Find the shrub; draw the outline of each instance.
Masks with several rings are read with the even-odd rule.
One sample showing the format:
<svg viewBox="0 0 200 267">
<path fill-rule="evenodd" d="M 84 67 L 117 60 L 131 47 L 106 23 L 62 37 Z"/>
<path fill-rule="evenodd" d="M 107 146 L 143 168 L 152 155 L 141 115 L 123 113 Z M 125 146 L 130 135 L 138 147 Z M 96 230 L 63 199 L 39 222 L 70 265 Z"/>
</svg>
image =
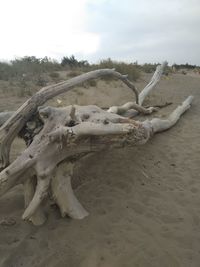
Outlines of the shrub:
<svg viewBox="0 0 200 267">
<path fill-rule="evenodd" d="M 194 69 L 198 67 L 195 65 L 191 65 L 187 63 L 185 64 L 179 64 L 179 65 L 174 63 L 172 66 L 173 67 L 178 70 L 183 69 L 187 69 L 194 70 Z"/>
<path fill-rule="evenodd" d="M 52 72 L 48 75 L 53 79 L 59 79 L 60 75 L 58 72 Z"/>
<path fill-rule="evenodd" d="M 94 80 L 89 80 L 87 83 L 88 85 L 92 87 L 96 87 L 97 85 L 97 81 L 93 79 Z"/>
<path fill-rule="evenodd" d="M 72 78 L 82 74 L 82 72 L 78 70 L 72 70 L 74 71 L 70 71 L 67 75 L 67 77 Z"/>
<path fill-rule="evenodd" d="M 95 67 L 99 69 L 104 68 L 114 69 L 122 74 L 127 74 L 129 79 L 135 81 L 140 77 L 140 72 L 139 68 L 136 64 L 130 63 L 126 63 L 122 62 L 114 61 L 109 58 L 108 59 L 100 61 L 101 62 L 97 65 L 93 65 L 93 68 L 95 68 Z M 105 80 L 110 80 L 114 78 L 112 77 L 106 76 L 102 78 Z"/>
<path fill-rule="evenodd" d="M 42 87 L 43 87 L 47 85 L 47 80 L 41 75 L 39 75 L 36 79 L 36 85 Z"/>
<path fill-rule="evenodd" d="M 14 74 L 13 71 L 11 64 L 6 63 L 4 62 L 0 62 L 0 80 L 3 80 L 8 81 L 13 75 Z"/>
<path fill-rule="evenodd" d="M 158 64 L 154 64 L 146 63 L 145 64 L 141 66 L 142 70 L 146 73 L 151 73 L 155 72 L 156 68 Z"/>
<path fill-rule="evenodd" d="M 187 73 L 184 69 L 183 71 L 182 69 L 181 74 L 186 75 Z"/>
<path fill-rule="evenodd" d="M 63 57 L 61 61 L 61 66 L 64 67 L 66 66 L 70 68 L 75 68 L 80 67 L 78 68 L 87 67 L 89 65 L 88 61 L 84 60 L 78 61 L 74 56 L 73 54 L 71 57 Z"/>
</svg>

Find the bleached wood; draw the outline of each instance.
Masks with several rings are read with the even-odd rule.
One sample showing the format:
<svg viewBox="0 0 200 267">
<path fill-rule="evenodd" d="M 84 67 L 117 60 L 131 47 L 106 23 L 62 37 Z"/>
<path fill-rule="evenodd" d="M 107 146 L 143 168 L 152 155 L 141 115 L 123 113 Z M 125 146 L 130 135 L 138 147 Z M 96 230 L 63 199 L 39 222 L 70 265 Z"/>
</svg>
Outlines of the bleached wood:
<svg viewBox="0 0 200 267">
<path fill-rule="evenodd" d="M 127 133 L 131 144 L 142 143 L 147 140 L 149 130 L 146 124 L 129 119 L 124 118 L 118 115 L 106 112 L 95 106 L 82 106 L 75 106 L 77 111 L 75 115 L 77 119 L 77 124 L 71 127 L 65 125 L 70 122 L 70 118 L 71 106 L 64 108 L 44 108 L 39 112 L 42 114 L 46 114 L 47 110 L 51 115 L 46 119 L 43 130 L 36 137 L 30 146 L 16 160 L 0 173 L 0 195 L 2 195 L 16 184 L 24 182 L 24 181 L 28 175 L 37 175 L 37 177 L 48 177 L 49 175 L 61 161 L 67 158 L 80 153 L 88 153 L 103 149 L 109 145 L 120 144 L 122 139 L 121 136 L 125 136 L 125 141 L 127 138 Z M 190 107 L 193 97 L 191 96 L 184 101 L 182 105 L 175 110 L 166 120 L 158 119 L 154 119 L 149 123 L 152 125 L 153 133 L 164 130 L 174 125 L 177 121 L 182 113 Z M 108 140 L 104 138 L 101 142 L 101 139 L 94 140 L 89 138 L 93 136 L 108 136 Z M 85 137 L 85 142 L 78 137 Z M 87 115 L 87 121 L 84 121 L 85 115 Z M 90 115 L 90 111 L 92 115 L 88 117 L 88 112 Z M 43 179 L 38 179 L 42 183 Z"/>
<path fill-rule="evenodd" d="M 51 183 L 51 187 L 53 198 L 59 207 L 62 217 L 68 216 L 74 219 L 82 219 L 87 216 L 88 216 L 88 212 L 85 210 L 76 197 L 73 191 L 71 184 L 71 178 L 73 174 L 73 170 L 74 164 L 65 162 L 60 164 L 59 165 L 53 178 Z"/>
<path fill-rule="evenodd" d="M 154 134 L 155 133 L 164 131 L 170 128 L 175 125 L 180 118 L 183 113 L 191 107 L 191 103 L 192 103 L 194 97 L 193 96 L 189 96 L 186 100 L 173 111 L 167 119 L 163 119 L 155 118 L 150 121 L 150 122 L 152 126 Z"/>
<path fill-rule="evenodd" d="M 134 102 L 128 102 L 120 106 L 114 106 L 110 107 L 107 111 L 111 113 L 123 115 L 128 111 L 133 109 L 134 110 L 130 113 L 133 114 L 130 116 L 135 116 L 139 113 L 144 114 L 150 114 L 153 112 L 159 110 L 155 107 L 151 107 L 147 108 L 142 107 L 143 102 L 144 100 L 149 94 L 157 84 L 160 81 L 163 71 L 167 64 L 167 62 L 163 62 L 162 64 L 157 66 L 156 70 L 151 80 L 150 81 L 141 92 L 139 95 L 139 97 L 138 104 Z"/>
<path fill-rule="evenodd" d="M 14 139 L 23 127 L 26 122 L 30 119 L 33 114 L 37 111 L 37 107 L 42 105 L 48 100 L 58 95 L 70 90 L 76 86 L 88 81 L 92 79 L 97 79 L 97 78 L 109 75 L 121 80 L 123 82 L 135 93 L 136 98 L 136 102 L 138 102 L 138 93 L 136 88 L 133 83 L 129 81 L 126 75 L 123 75 L 113 69 L 100 69 L 83 74 L 68 80 L 64 82 L 61 82 L 55 85 L 51 85 L 43 88 L 33 96 L 29 99 L 15 112 L 12 115 L 0 128 L 0 169 L 5 168 L 9 163 L 9 158 L 10 148 L 12 143 Z"/>
<path fill-rule="evenodd" d="M 128 110 L 133 109 L 137 111 L 142 114 L 146 115 L 147 114 L 151 114 L 153 112 L 158 110 L 158 108 L 151 107 L 147 108 L 143 107 L 139 105 L 134 102 L 128 102 L 123 105 L 119 106 L 113 106 L 108 109 L 107 112 L 113 113 L 121 115 L 128 111 Z"/>
<path fill-rule="evenodd" d="M 35 193 L 36 185 L 36 177 L 29 177 L 24 183 L 24 192 L 25 208 L 27 208 L 31 201 Z M 42 206 L 39 206 L 35 212 L 30 218 L 29 220 L 35 225 L 42 225 L 46 221 L 46 217 L 43 210 Z"/>
<path fill-rule="evenodd" d="M 113 135 L 117 135 L 122 134 L 129 133 L 134 129 L 134 125 L 127 123 L 119 124 L 121 123 L 113 123 L 109 122 L 105 124 L 101 123 L 97 124 L 98 123 L 87 122 L 83 122 L 79 125 L 77 125 L 72 128 L 66 127 L 61 127 L 57 130 L 49 135 L 51 141 L 58 139 L 56 140 L 58 140 L 60 136 L 66 137 L 69 135 L 73 136 L 74 135 L 78 137 L 81 136 L 96 136 Z"/>
<path fill-rule="evenodd" d="M 146 96 L 149 95 L 149 94 L 155 87 L 160 80 L 165 67 L 166 67 L 167 63 L 165 60 L 161 65 L 158 65 L 154 74 L 151 80 L 150 81 L 141 92 L 139 95 L 139 99 L 138 104 L 141 105 L 142 105 L 144 100 L 145 100 Z"/>
</svg>

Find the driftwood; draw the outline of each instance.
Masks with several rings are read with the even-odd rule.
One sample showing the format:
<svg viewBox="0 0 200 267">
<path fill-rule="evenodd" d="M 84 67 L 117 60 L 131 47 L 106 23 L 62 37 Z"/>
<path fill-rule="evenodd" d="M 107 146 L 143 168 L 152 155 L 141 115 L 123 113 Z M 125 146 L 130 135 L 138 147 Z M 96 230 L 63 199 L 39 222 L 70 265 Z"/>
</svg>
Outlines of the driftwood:
<svg viewBox="0 0 200 267">
<path fill-rule="evenodd" d="M 136 102 L 138 102 L 138 92 L 135 86 L 128 80 L 127 75 L 123 75 L 117 72 L 113 69 L 100 69 L 102 70 L 97 70 L 89 72 L 73 78 L 67 81 L 58 83 L 58 84 L 45 87 L 42 89 L 23 104 L 4 124 L 0 129 L 0 168 L 5 168 L 9 163 L 9 157 L 10 147 L 14 139 L 23 127 L 26 122 L 31 118 L 33 114 L 37 112 L 37 107 L 42 105 L 48 100 L 62 93 L 66 92 L 70 90 L 75 86 L 82 84 L 90 80 L 109 75 L 119 79 L 125 83 L 128 87 L 132 89 L 135 94 L 136 98 Z"/>
<path fill-rule="evenodd" d="M 134 108 L 135 113 L 149 114 L 158 109 L 153 107 L 146 108 L 142 106 L 144 99 L 155 86 L 161 77 L 162 71 L 166 63 L 164 63 L 158 67 L 151 81 L 139 95 L 134 85 L 128 80 L 126 76 L 111 70 L 100 70 L 94 71 L 81 75 L 66 82 L 44 88 L 30 99 L 15 112 L 7 114 L 5 113 L 0 116 L 2 123 L 5 121 L 0 130 L 1 150 L 1 167 L 4 168 L 0 173 L 0 197 L 15 185 L 22 183 L 24 187 L 25 210 L 22 219 L 31 221 L 36 225 L 43 224 L 46 218 L 43 209 L 43 199 L 50 195 L 58 206 L 63 217 L 67 215 L 76 219 L 81 219 L 89 214 L 79 202 L 73 192 L 71 185 L 71 180 L 74 164 L 82 157 L 91 153 L 110 148 L 117 148 L 145 144 L 155 133 L 167 130 L 173 126 L 179 119 L 182 114 L 190 107 L 193 97 L 189 96 L 186 100 L 171 113 L 167 119 L 160 119 L 156 118 L 142 122 L 134 120 L 121 115 Z M 52 97 L 67 91 L 75 86 L 87 80 L 100 77 L 108 74 L 116 77 L 123 81 L 134 91 L 136 98 L 136 102 L 127 103 L 121 107 L 111 108 L 107 111 L 93 105 L 85 106 L 81 106 L 75 105 L 62 108 L 44 107 L 37 107 Z M 9 157 L 10 145 L 17 134 L 24 138 L 28 146 L 26 150 L 13 162 L 9 165 Z"/>
</svg>

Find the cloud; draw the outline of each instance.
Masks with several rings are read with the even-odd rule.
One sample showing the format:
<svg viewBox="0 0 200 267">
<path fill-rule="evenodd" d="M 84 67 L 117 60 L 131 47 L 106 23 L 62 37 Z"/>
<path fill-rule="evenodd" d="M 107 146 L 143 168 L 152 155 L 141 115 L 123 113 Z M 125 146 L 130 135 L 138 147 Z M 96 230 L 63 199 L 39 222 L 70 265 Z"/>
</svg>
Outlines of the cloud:
<svg viewBox="0 0 200 267">
<path fill-rule="evenodd" d="M 10 0 L 4 1 L 2 0 L 0 14 L 1 33 L 0 52 L 0 58 L 10 58 L 27 55 L 35 55 L 40 57 L 47 56 L 59 58 L 65 55 L 75 54 L 79 53 L 86 56 L 89 52 L 89 54 L 96 52 L 98 45 L 98 38 L 97 34 L 88 32 L 85 29 L 85 19 L 87 15 L 85 10 L 86 4 L 86 0 L 76 0 L 72 1 L 64 0 L 28 0 L 17 0 L 19 1 Z"/>
<path fill-rule="evenodd" d="M 88 11 L 91 15 L 89 16 L 87 21 L 89 30 L 98 34 L 100 39 L 100 44 L 97 53 L 91 59 L 110 57 L 116 59 L 121 60 L 145 62 L 147 61 L 156 62 L 166 59 L 172 63 L 176 62 L 179 63 L 187 62 L 200 64 L 200 55 L 198 51 L 200 43 L 199 27 L 200 23 L 200 6 L 198 0 L 171 0 L 166 1 L 152 0 L 142 0 L 138 1 L 132 0 L 125 0 L 120 2 L 115 0 L 89 2 L 88 6 Z"/>
<path fill-rule="evenodd" d="M 121 1 L 115 0 L 45 0 L 9 0 L 5 1 L 1 0 L 0 21 L 1 27 L 0 58 L 6 59 L 10 59 L 17 56 L 34 55 L 39 57 L 48 56 L 59 59 L 64 56 L 68 56 L 73 54 L 80 59 L 88 59 L 94 62 L 101 59 L 110 57 L 117 60 L 136 61 L 137 59 L 140 63 L 149 62 L 159 62 L 166 59 L 171 63 L 190 63 L 200 65 L 200 55 L 199 51 L 200 43 L 199 27 L 200 23 L 200 9 L 199 0 L 170 0 L 166 1 L 154 0 L 125 0 Z"/>
</svg>

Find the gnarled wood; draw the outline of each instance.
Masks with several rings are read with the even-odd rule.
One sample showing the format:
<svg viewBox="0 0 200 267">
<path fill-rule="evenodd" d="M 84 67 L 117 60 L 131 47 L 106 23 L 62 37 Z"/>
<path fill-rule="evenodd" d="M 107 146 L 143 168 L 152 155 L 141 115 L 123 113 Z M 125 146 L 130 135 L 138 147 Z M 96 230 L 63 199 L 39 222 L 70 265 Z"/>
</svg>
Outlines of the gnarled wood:
<svg viewBox="0 0 200 267">
<path fill-rule="evenodd" d="M 155 133 L 164 131 L 174 126 L 184 112 L 190 108 L 193 98 L 191 95 L 165 119 L 160 119 L 156 118 L 142 122 L 127 118 L 115 113 L 123 113 L 128 110 L 134 109 L 138 112 L 145 114 L 149 114 L 156 110 L 153 107 L 145 108 L 141 106 L 145 97 L 157 83 L 161 76 L 162 69 L 166 63 L 162 63 L 164 64 L 158 68 L 151 81 L 140 95 L 139 99 L 140 104 L 130 102 L 120 107 L 113 107 L 106 111 L 94 105 L 84 106 L 73 105 L 62 108 L 44 107 L 36 107 L 40 104 L 54 96 L 70 89 L 74 86 L 92 78 L 95 78 L 110 74 L 122 80 L 127 84 L 129 84 L 127 77 L 118 73 L 113 70 L 100 70 L 81 75 L 66 82 L 60 83 L 54 86 L 50 86 L 43 89 L 30 99 L 14 114 L 0 114 L 0 124 L 4 122 L 7 117 L 11 116 L 0 129 L 0 136 L 3 131 L 1 151 L 4 156 L 9 153 L 9 146 L 15 136 L 21 129 L 20 123 L 25 126 L 19 134 L 25 139 L 28 146 L 24 152 L 12 163 L 0 172 L 0 196 L 4 195 L 7 191 L 17 184 L 24 183 L 25 211 L 22 217 L 23 219 L 32 221 L 34 225 L 39 225 L 45 222 L 46 217 L 42 208 L 44 199 L 51 195 L 61 211 L 62 216 L 69 216 L 76 219 L 81 219 L 88 215 L 88 213 L 79 202 L 73 192 L 71 185 L 71 177 L 73 173 L 73 166 L 80 158 L 88 154 L 112 148 L 120 148 L 126 146 L 131 146 L 145 144 Z M 3 166 L 7 165 L 6 157 L 2 162 Z M 30 112 L 30 114 L 25 114 L 25 112 Z M 8 139 L 4 136 L 8 134 Z"/>
<path fill-rule="evenodd" d="M 53 198 L 59 207 L 62 217 L 68 216 L 74 219 L 82 219 L 88 215 L 88 213 L 83 207 L 78 200 L 73 192 L 73 190 L 71 184 L 71 178 L 73 174 L 73 172 L 74 164 L 70 162 L 68 163 L 64 162 L 60 164 L 56 170 L 56 172 L 52 180 L 51 185 L 52 194 Z"/>
<path fill-rule="evenodd" d="M 193 96 L 189 96 L 184 102 L 173 111 L 167 119 L 163 119 L 155 118 L 151 120 L 151 123 L 153 130 L 154 133 L 161 132 L 166 130 L 170 128 L 175 125 L 180 118 L 182 114 L 190 108 L 194 97 Z"/>
<path fill-rule="evenodd" d="M 0 169 L 5 168 L 9 163 L 9 158 L 10 148 L 12 143 L 14 139 L 23 127 L 25 123 L 29 120 L 34 113 L 37 112 L 37 107 L 42 105 L 48 100 L 58 95 L 68 91 L 74 87 L 90 80 L 109 75 L 119 79 L 124 82 L 127 86 L 133 90 L 136 96 L 136 102 L 138 102 L 138 93 L 136 87 L 128 79 L 126 75 L 123 75 L 117 72 L 113 69 L 102 69 L 89 72 L 73 78 L 67 81 L 59 83 L 55 85 L 51 85 L 43 88 L 33 96 L 29 99 L 2 125 L 0 129 Z"/>
<path fill-rule="evenodd" d="M 157 111 L 157 109 L 156 107 L 152 107 L 146 108 L 142 107 L 143 102 L 147 95 L 149 95 L 149 94 L 160 80 L 165 67 L 166 67 L 167 63 L 166 61 L 159 65 L 158 65 L 154 74 L 151 80 L 150 81 L 140 93 L 138 103 L 132 102 L 125 103 L 124 105 L 118 106 L 113 106 L 108 109 L 108 113 L 109 112 L 117 114 L 124 114 L 131 109 L 132 110 L 133 108 L 133 111 L 128 115 L 132 117 L 135 116 L 139 113 L 146 114 L 150 114 L 155 111 Z"/>
<path fill-rule="evenodd" d="M 39 109 L 39 113 L 44 122 L 44 126 L 42 130 L 34 139 L 30 146 L 16 160 L 0 173 L 0 196 L 17 183 L 28 183 L 28 190 L 25 194 L 28 200 L 26 209 L 23 215 L 23 219 L 30 220 L 34 222 L 34 218 L 37 218 L 39 209 L 43 199 L 48 195 L 49 190 L 53 192 L 53 196 L 61 211 L 62 216 L 68 214 L 70 217 L 79 219 L 84 217 L 88 214 L 74 195 L 71 186 L 71 181 L 72 165 L 69 164 L 71 160 L 75 161 L 87 154 L 109 148 L 117 148 L 146 143 L 153 134 L 170 128 L 177 122 L 182 114 L 190 107 L 193 97 L 189 96 L 167 119 L 154 119 L 141 122 L 130 119 L 124 118 L 116 114 L 109 113 L 95 106 L 69 106 L 65 108 L 55 108 L 47 107 Z M 37 177 L 37 183 L 33 198 L 30 200 L 33 188 L 30 188 L 30 181 L 26 182 L 31 177 Z M 63 169 L 64 163 L 60 164 L 64 160 L 68 163 L 68 168 Z M 39 220 L 41 222 L 46 219 L 40 213 Z"/>
</svg>

